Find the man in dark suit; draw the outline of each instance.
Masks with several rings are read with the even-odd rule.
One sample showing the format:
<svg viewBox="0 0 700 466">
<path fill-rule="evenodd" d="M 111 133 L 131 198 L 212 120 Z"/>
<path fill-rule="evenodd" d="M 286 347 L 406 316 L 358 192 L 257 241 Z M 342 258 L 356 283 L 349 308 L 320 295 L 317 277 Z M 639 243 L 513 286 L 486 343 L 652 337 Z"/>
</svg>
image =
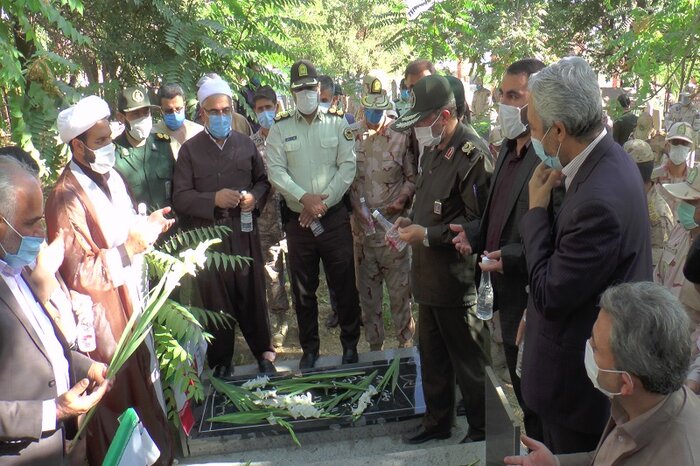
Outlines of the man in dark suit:
<svg viewBox="0 0 700 466">
<path fill-rule="evenodd" d="M 539 161 L 530 140 L 530 131 L 527 121 L 528 77 L 546 66 L 539 60 L 529 58 L 514 62 L 506 70 L 501 86 L 502 98 L 499 108 L 499 118 L 505 139 L 497 159 L 484 215 L 481 219 L 462 226 L 452 225 L 452 230 L 459 233 L 453 242 L 462 254 L 482 253 L 494 261 L 488 264 L 480 263 L 481 270 L 490 272 L 494 291 L 494 309 L 499 311 L 506 361 L 515 393 L 524 414 L 525 428 L 529 436 L 541 440 L 541 427 L 536 415 L 524 403 L 521 394 L 519 377 L 516 372 L 518 349 L 516 337 L 520 321 L 527 304 L 527 290 L 528 278 L 522 241 L 518 228 L 519 222 L 528 209 L 528 182 Z"/>
<path fill-rule="evenodd" d="M 529 277 L 529 297 L 522 374 L 522 391 L 525 402 L 542 420 L 544 442 L 555 454 L 594 450 L 608 418 L 610 401 L 590 383 L 584 364 L 585 345 L 599 312 L 598 301 L 602 292 L 611 285 L 623 282 L 652 281 L 650 229 L 645 192 L 633 161 L 611 137 L 601 123 L 602 109 L 597 75 L 581 57 L 567 57 L 530 77 L 527 113 L 534 147 L 543 162 L 535 170 L 529 183 L 529 208 L 520 225 Z M 561 207 L 552 221 L 547 211 L 553 187 L 563 184 L 566 191 Z"/>
<path fill-rule="evenodd" d="M 46 287 L 56 270 L 42 270 L 46 261 L 29 276 L 27 266 L 34 264 L 45 235 L 43 224 L 43 197 L 38 179 L 27 167 L 9 156 L 0 156 L 0 466 L 12 465 L 55 466 L 64 463 L 64 436 L 76 430 L 75 419 L 96 404 L 107 390 L 108 382 L 104 378 L 106 366 L 70 350 L 62 334 L 37 297 L 42 292 L 36 288 Z M 91 383 L 98 384 L 90 394 L 86 393 Z"/>
</svg>

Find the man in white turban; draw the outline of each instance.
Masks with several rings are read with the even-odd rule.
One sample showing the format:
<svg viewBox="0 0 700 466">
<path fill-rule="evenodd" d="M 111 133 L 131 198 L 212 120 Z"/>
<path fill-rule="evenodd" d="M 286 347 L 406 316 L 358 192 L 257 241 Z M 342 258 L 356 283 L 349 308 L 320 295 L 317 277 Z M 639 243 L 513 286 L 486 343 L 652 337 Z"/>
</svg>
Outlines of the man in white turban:
<svg viewBox="0 0 700 466">
<path fill-rule="evenodd" d="M 173 206 L 184 228 L 226 225 L 232 230 L 217 247 L 219 252 L 253 258 L 251 262 L 239 265 L 235 269 L 203 270 L 197 278 L 204 308 L 226 312 L 234 317 L 258 363 L 261 373 L 277 372 L 274 365 L 275 353 L 272 346 L 265 292 L 264 265 L 257 219 L 265 204 L 270 188 L 262 159 L 252 139 L 232 129 L 233 110 L 232 93 L 228 83 L 220 79 L 211 78 L 203 82 L 197 93 L 205 130 L 187 141 L 180 150 L 173 178 Z M 231 374 L 231 366 L 234 349 L 234 328 L 209 328 L 214 340 L 208 348 L 208 362 L 216 377 L 225 377 Z"/>
<path fill-rule="evenodd" d="M 139 282 L 142 260 L 141 253 L 172 225 L 173 221 L 164 217 L 169 208 L 156 211 L 144 222 L 138 222 L 133 202 L 121 177 L 114 171 L 115 151 L 108 119 L 110 112 L 107 102 L 96 96 L 89 96 L 59 114 L 57 124 L 61 140 L 69 145 L 73 158 L 60 176 L 46 203 L 46 218 L 49 242 L 63 230 L 65 245 L 65 258 L 59 270 L 69 288 L 92 298 L 97 347 L 89 356 L 95 360 L 109 364 L 130 316 L 141 308 Z M 171 464 L 173 456 L 173 444 L 166 415 L 161 407 L 154 381 L 154 373 L 148 348 L 143 344 L 126 363 L 117 376 L 112 390 L 104 397 L 88 427 L 87 438 L 87 453 L 90 464 L 101 464 L 118 426 L 118 418 L 129 406 L 134 408 L 160 451 L 159 464 Z"/>
</svg>

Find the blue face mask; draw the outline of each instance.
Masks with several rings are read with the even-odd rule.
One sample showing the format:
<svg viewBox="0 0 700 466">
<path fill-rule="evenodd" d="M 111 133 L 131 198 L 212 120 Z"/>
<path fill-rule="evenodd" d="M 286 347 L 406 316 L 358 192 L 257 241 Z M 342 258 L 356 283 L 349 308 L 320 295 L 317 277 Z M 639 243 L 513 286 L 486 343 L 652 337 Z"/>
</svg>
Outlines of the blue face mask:
<svg viewBox="0 0 700 466">
<path fill-rule="evenodd" d="M 275 114 L 275 110 L 266 110 L 256 114 L 258 122 L 263 128 L 269 129 L 274 122 Z"/>
<path fill-rule="evenodd" d="M 557 156 L 550 156 L 546 154 L 544 147 L 541 140 L 532 137 L 531 141 L 536 154 L 546 166 L 556 170 L 562 170 L 562 166 L 560 161 L 558 157 L 561 144 L 560 145 L 557 151 Z M 542 140 L 545 139 L 551 127 L 550 127 L 545 134 Z"/>
<path fill-rule="evenodd" d="M 164 123 L 170 130 L 174 131 L 178 129 L 183 125 L 185 118 L 185 112 L 183 108 L 180 112 L 166 113 L 163 114 Z"/>
<path fill-rule="evenodd" d="M 374 125 L 378 125 L 381 121 L 384 115 L 384 110 L 370 109 L 365 109 L 364 111 L 365 119 L 369 124 Z"/>
<path fill-rule="evenodd" d="M 227 137 L 231 131 L 232 115 L 209 115 L 208 129 L 213 137 L 219 139 L 223 139 Z"/>
<path fill-rule="evenodd" d="M 400 95 L 400 99 L 403 101 L 407 102 L 409 101 L 410 93 L 408 89 L 402 89 Z"/>
<path fill-rule="evenodd" d="M 38 237 L 22 236 L 7 220 L 3 219 L 13 232 L 21 238 L 20 246 L 15 254 L 10 254 L 0 243 L 0 247 L 4 253 L 3 261 L 16 271 L 21 271 L 24 267 L 33 264 L 40 252 L 41 246 L 44 241 L 44 237 Z"/>
<path fill-rule="evenodd" d="M 682 202 L 678 205 L 677 212 L 679 221 L 684 228 L 688 231 L 692 230 L 699 225 L 695 222 L 695 218 L 696 207 L 686 202 Z"/>
</svg>

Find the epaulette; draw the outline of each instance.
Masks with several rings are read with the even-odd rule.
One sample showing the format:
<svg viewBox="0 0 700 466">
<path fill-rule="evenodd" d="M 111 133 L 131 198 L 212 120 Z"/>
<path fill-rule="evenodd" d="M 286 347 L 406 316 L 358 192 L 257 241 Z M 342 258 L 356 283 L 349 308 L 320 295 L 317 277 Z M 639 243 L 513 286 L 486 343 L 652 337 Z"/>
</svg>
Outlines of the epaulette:
<svg viewBox="0 0 700 466">
<path fill-rule="evenodd" d="M 344 115 L 344 111 L 336 108 L 337 107 L 331 107 L 328 111 L 327 113 L 333 115 L 341 117 L 345 116 Z"/>
<path fill-rule="evenodd" d="M 130 151 L 126 148 L 121 146 L 118 146 L 118 150 L 120 151 L 122 157 L 127 157 L 130 155 Z"/>
<path fill-rule="evenodd" d="M 463 145 L 461 149 L 463 153 L 468 154 L 469 154 L 476 149 L 476 146 L 470 141 L 466 141 Z"/>
<path fill-rule="evenodd" d="M 156 139 L 160 141 L 170 141 L 170 136 L 164 133 L 156 133 Z"/>
<path fill-rule="evenodd" d="M 289 112 L 288 111 L 284 111 L 279 113 L 275 116 L 274 121 L 278 122 L 279 121 L 289 118 L 291 116 Z"/>
</svg>

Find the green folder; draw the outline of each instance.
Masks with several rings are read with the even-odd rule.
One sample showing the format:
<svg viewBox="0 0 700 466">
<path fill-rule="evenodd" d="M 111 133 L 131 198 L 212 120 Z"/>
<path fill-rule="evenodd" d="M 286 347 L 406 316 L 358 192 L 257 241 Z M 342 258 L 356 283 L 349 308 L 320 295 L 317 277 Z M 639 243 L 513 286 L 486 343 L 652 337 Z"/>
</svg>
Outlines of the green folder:
<svg viewBox="0 0 700 466">
<path fill-rule="evenodd" d="M 138 464 L 152 464 L 159 458 L 159 452 L 145 428 L 141 426 L 140 420 L 135 410 L 130 407 L 119 417 L 120 425 L 108 450 L 104 459 L 103 466 L 124 466 L 137 464 L 133 462 L 138 459 Z"/>
</svg>

